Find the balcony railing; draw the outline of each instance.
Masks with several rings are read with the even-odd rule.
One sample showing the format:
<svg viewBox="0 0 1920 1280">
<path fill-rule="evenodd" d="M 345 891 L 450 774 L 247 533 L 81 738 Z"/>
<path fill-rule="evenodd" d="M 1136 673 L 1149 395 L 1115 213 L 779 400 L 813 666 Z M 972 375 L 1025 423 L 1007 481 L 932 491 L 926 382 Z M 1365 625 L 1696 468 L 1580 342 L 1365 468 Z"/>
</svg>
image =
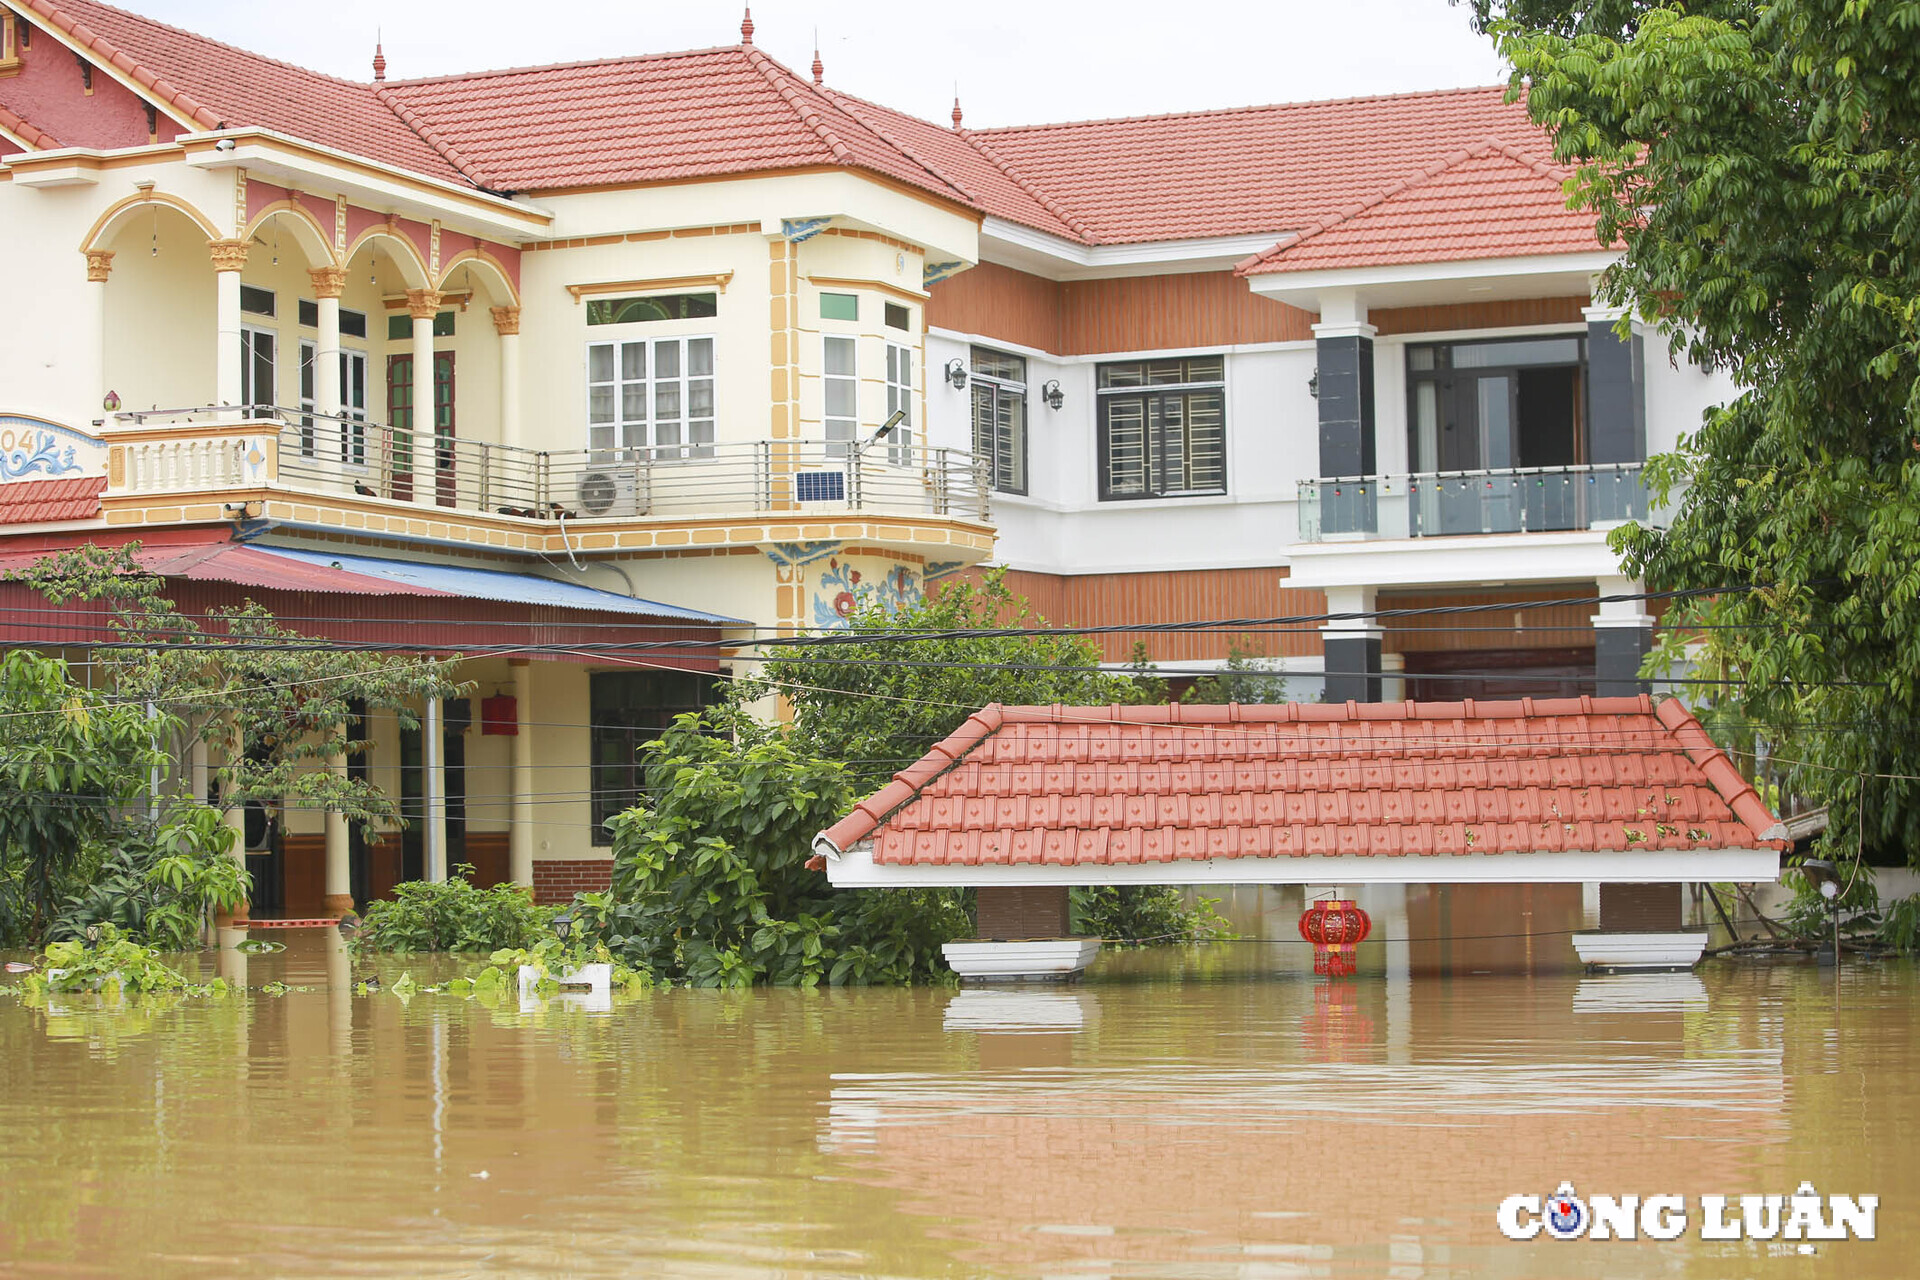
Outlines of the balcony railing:
<svg viewBox="0 0 1920 1280">
<path fill-rule="evenodd" d="M 760 513 L 852 512 L 988 519 L 988 485 L 983 466 L 966 451 L 877 442 L 862 450 L 847 442 L 763 441 L 589 450 L 533 450 L 473 440 L 429 436 L 377 423 L 279 408 L 150 411 L 116 414 L 108 431 L 132 429 L 121 488 L 132 493 L 241 485 L 241 459 L 251 451 L 265 462 L 247 475 L 255 482 L 312 493 L 347 495 L 531 519 L 629 519 Z"/>
<path fill-rule="evenodd" d="M 1353 539 L 1386 539 L 1578 530 L 1624 521 L 1656 522 L 1663 513 L 1651 510 L 1641 463 L 1588 466 L 1420 473 L 1306 480 L 1298 484 L 1299 535 L 1302 542 Z"/>
</svg>

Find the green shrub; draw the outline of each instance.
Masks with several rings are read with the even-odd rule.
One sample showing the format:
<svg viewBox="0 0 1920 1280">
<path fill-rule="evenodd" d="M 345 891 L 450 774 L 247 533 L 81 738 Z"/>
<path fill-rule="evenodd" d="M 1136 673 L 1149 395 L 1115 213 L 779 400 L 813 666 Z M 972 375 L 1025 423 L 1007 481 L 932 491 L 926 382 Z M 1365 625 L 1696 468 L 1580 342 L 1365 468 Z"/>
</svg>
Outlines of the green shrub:
<svg viewBox="0 0 1920 1280">
<path fill-rule="evenodd" d="M 1074 888 L 1073 903 L 1080 933 L 1124 944 L 1166 943 L 1171 944 L 1201 943 L 1233 936 L 1228 923 L 1216 910 L 1218 900 L 1203 897 L 1189 904 L 1181 887 L 1164 885 L 1109 886 Z"/>
<path fill-rule="evenodd" d="M 110 925 L 128 936 L 162 950 L 177 951 L 199 947 L 209 912 L 231 910 L 247 899 L 252 887 L 249 872 L 229 854 L 234 835 L 216 810 L 204 805 L 186 804 L 174 809 L 162 824 L 134 823 L 125 828 L 86 885 L 66 898 L 48 931 L 50 939 L 70 941 L 84 937 L 89 927 Z"/>
<path fill-rule="evenodd" d="M 462 864 L 444 883 L 408 882 L 395 886 L 393 899 L 370 903 L 353 940 L 357 950 L 385 952 L 491 952 L 496 950 L 529 948 L 550 934 L 553 909 L 534 905 L 524 888 L 507 882 L 487 889 L 474 888 L 468 879 L 473 868 Z"/>
<path fill-rule="evenodd" d="M 1920 895 L 1911 895 L 1894 901 L 1886 906 L 1878 928 L 1877 939 L 1880 943 L 1904 954 L 1912 954 L 1920 950 Z"/>
</svg>

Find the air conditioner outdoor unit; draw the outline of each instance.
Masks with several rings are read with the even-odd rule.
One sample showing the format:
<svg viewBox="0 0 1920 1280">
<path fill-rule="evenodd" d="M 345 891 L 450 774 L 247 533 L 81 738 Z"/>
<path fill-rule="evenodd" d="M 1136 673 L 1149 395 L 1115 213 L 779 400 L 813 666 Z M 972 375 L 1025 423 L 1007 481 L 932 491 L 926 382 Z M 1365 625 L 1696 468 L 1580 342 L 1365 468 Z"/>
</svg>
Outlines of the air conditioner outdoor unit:
<svg viewBox="0 0 1920 1280">
<path fill-rule="evenodd" d="M 801 504 L 844 504 L 848 499 L 848 479 L 846 471 L 840 468 L 797 470 L 793 476 L 795 500 Z"/>
<path fill-rule="evenodd" d="M 581 473 L 576 490 L 577 508 L 581 516 L 616 518 L 637 516 L 643 514 L 634 475 L 627 470 L 597 470 Z"/>
</svg>

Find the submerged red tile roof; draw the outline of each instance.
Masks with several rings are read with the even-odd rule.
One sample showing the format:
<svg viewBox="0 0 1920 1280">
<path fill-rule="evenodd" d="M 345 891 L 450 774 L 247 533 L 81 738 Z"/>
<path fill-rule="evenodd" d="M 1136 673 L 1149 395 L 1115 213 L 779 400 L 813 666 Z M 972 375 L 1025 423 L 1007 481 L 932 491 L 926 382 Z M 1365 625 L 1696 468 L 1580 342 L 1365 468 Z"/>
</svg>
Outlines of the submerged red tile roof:
<svg viewBox="0 0 1920 1280">
<path fill-rule="evenodd" d="M 99 498 L 108 483 L 105 476 L 74 477 L 12 482 L 0 486 L 0 525 L 83 520 L 97 516 L 101 510 Z"/>
<path fill-rule="evenodd" d="M 1353 207 L 1322 219 L 1286 241 L 1238 266 L 1241 275 L 1329 268 L 1436 262 L 1597 250 L 1593 215 L 1568 209 L 1563 187 L 1566 171 L 1494 138 L 1445 158 Z"/>
<path fill-rule="evenodd" d="M 987 707 L 820 837 L 841 853 L 870 839 L 876 865 L 1084 865 L 1300 855 L 1431 856 L 1445 854 L 1779 848 L 1766 834 L 1777 819 L 1682 704 L 1639 697 L 1498 702 L 1114 707 Z"/>
</svg>

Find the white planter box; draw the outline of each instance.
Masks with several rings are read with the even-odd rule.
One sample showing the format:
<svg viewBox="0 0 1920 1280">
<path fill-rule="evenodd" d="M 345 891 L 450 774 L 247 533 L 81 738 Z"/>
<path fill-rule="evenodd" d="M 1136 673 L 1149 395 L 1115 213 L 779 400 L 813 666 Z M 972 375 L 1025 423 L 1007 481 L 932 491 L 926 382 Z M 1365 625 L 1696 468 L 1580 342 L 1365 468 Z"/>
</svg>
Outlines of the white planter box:
<svg viewBox="0 0 1920 1280">
<path fill-rule="evenodd" d="M 1067 938 L 1011 941 L 971 941 L 951 942 L 943 945 L 943 955 L 950 966 L 963 979 L 985 981 L 1063 980 L 1082 972 L 1096 956 L 1102 944 L 1099 939 Z"/>
<path fill-rule="evenodd" d="M 1592 968 L 1658 970 L 1690 969 L 1699 960 L 1709 938 L 1705 929 L 1671 932 L 1585 932 L 1572 934 L 1573 945 L 1581 961 Z"/>
</svg>

